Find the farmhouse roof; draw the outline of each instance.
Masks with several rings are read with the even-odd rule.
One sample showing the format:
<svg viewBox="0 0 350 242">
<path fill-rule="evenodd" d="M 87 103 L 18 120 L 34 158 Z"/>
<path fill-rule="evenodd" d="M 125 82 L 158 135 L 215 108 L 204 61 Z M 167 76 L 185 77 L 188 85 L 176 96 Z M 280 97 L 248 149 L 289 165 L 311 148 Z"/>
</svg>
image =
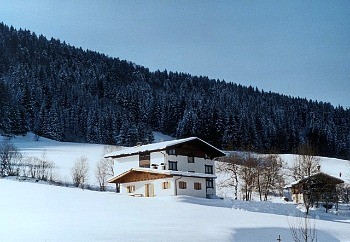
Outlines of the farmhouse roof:
<svg viewBox="0 0 350 242">
<path fill-rule="evenodd" d="M 208 143 L 197 137 L 191 137 L 182 139 L 175 140 L 156 143 L 138 146 L 131 147 L 123 149 L 113 152 L 109 153 L 104 156 L 106 158 L 117 158 L 121 157 L 128 156 L 145 152 L 157 151 L 164 150 L 168 148 L 175 147 L 185 143 L 197 143 L 201 145 L 207 151 L 213 156 L 211 157 L 216 157 L 225 156 L 225 153 Z"/>
</svg>

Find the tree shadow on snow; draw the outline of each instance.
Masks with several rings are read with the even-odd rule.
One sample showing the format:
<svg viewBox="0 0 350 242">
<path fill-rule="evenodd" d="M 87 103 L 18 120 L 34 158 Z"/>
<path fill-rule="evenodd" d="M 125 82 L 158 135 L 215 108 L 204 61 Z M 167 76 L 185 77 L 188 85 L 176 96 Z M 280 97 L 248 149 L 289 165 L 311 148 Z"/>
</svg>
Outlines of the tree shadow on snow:
<svg viewBox="0 0 350 242">
<path fill-rule="evenodd" d="M 257 241 L 263 241 L 261 242 L 268 241 L 279 241 L 276 239 L 280 237 L 281 241 L 293 241 L 293 239 L 290 230 L 286 228 L 272 227 L 267 227 L 265 228 L 250 228 L 234 229 L 232 236 L 232 241 L 246 242 Z M 317 240 L 320 241 L 334 242 L 338 242 L 341 241 L 331 235 L 322 231 L 317 230 Z"/>
<path fill-rule="evenodd" d="M 246 201 L 230 199 L 211 199 L 199 198 L 187 196 L 178 196 L 177 199 L 182 202 L 206 206 L 222 207 L 241 210 L 245 211 L 254 212 L 273 214 L 279 215 L 296 217 L 300 217 L 301 213 L 296 204 L 290 203 L 276 203 L 268 201 Z M 321 211 L 317 211 L 310 210 L 310 216 L 313 218 L 330 221 L 342 223 L 348 223 L 350 226 L 350 218 L 345 216 L 337 215 L 330 213 L 326 213 Z"/>
</svg>

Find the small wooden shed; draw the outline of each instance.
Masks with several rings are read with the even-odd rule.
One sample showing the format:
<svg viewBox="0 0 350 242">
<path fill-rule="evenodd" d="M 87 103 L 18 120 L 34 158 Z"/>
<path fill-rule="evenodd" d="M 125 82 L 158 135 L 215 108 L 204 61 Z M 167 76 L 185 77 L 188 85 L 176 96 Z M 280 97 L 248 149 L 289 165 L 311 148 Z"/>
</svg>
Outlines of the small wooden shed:
<svg viewBox="0 0 350 242">
<path fill-rule="evenodd" d="M 292 197 L 293 202 L 298 203 L 302 203 L 312 205 L 320 203 L 328 204 L 335 203 L 338 201 L 337 189 L 335 188 L 340 184 L 345 182 L 341 179 L 322 172 L 317 173 L 299 180 L 295 182 L 290 185 Z"/>
</svg>

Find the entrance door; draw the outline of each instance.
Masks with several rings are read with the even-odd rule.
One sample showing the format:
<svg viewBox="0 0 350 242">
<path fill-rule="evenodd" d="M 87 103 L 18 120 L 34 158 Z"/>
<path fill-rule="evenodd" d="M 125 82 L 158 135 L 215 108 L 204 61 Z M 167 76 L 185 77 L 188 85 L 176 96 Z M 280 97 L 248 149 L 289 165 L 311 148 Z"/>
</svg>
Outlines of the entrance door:
<svg viewBox="0 0 350 242">
<path fill-rule="evenodd" d="M 154 184 L 145 184 L 145 197 L 153 197 L 154 195 Z"/>
</svg>

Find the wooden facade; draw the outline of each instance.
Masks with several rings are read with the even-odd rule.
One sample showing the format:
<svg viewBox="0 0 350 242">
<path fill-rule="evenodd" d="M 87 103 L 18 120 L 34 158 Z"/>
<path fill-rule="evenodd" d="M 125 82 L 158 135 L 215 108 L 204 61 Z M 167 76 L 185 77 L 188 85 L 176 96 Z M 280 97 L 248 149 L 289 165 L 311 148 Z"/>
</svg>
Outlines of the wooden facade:
<svg viewBox="0 0 350 242">
<path fill-rule="evenodd" d="M 125 183 L 141 181 L 146 181 L 160 179 L 165 178 L 172 177 L 172 175 L 155 173 L 142 171 L 130 170 L 108 181 L 111 183 Z"/>
<path fill-rule="evenodd" d="M 312 205 L 320 203 L 325 203 L 327 204 L 332 203 L 336 203 L 338 200 L 337 192 L 336 188 L 338 184 L 344 183 L 344 181 L 340 179 L 321 172 L 315 174 L 308 177 L 302 179 L 295 183 L 291 185 L 292 198 L 294 202 L 298 203 L 302 203 Z"/>
<path fill-rule="evenodd" d="M 217 149 L 197 140 L 193 140 L 185 143 L 178 144 L 173 146 L 169 146 L 167 149 L 167 154 L 172 154 L 171 152 L 175 151 L 176 152 L 172 155 L 179 155 L 191 157 L 195 157 L 208 159 L 212 159 L 215 157 L 222 156 L 222 153 L 218 152 Z"/>
</svg>

